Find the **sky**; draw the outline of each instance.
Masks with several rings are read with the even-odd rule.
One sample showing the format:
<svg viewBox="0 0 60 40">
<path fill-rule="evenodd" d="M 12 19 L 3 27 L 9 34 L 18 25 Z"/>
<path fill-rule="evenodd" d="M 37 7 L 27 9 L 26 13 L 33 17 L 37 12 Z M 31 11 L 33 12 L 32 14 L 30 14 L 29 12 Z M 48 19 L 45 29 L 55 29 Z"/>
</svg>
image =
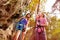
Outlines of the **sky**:
<svg viewBox="0 0 60 40">
<path fill-rule="evenodd" d="M 45 11 L 47 12 L 51 12 L 52 5 L 54 4 L 56 0 L 47 0 L 47 2 L 45 4 Z"/>
<path fill-rule="evenodd" d="M 45 12 L 51 12 L 53 4 L 54 4 L 56 0 L 47 0 L 47 2 L 45 4 Z M 57 18 L 60 19 L 60 13 L 59 15 L 60 12 L 57 10 L 56 9 L 54 13 L 56 13 Z"/>
</svg>

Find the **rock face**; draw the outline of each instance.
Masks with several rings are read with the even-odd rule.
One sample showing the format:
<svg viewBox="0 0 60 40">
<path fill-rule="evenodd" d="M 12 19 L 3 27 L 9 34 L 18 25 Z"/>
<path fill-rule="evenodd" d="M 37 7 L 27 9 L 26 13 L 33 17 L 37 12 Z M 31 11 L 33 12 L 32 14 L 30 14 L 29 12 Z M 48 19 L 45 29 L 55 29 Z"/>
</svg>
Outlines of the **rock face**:
<svg viewBox="0 0 60 40">
<path fill-rule="evenodd" d="M 0 5 L 6 3 L 8 1 L 6 0 L 0 0 Z"/>
<path fill-rule="evenodd" d="M 14 23 L 13 23 L 5 30 L 0 29 L 0 40 L 12 40 L 12 34 L 13 36 L 12 32 L 14 25 Z"/>
<path fill-rule="evenodd" d="M 10 20 L 10 18 L 12 17 L 12 15 L 16 14 L 17 11 L 19 10 L 19 7 L 20 7 L 20 0 L 18 0 L 16 1 L 16 0 L 14 0 L 12 1 L 12 0 L 7 1 L 7 0 L 0 0 L 0 24 L 5 24 L 5 23 L 8 23 L 8 21 L 7 20 Z M 10 22 L 10 21 L 9 22 Z"/>
<path fill-rule="evenodd" d="M 15 15 L 19 12 L 20 8 L 20 0 L 15 1 L 17 0 L 0 0 L 0 40 L 11 40 L 12 33 L 13 27 L 13 19 L 10 18 Z"/>
<path fill-rule="evenodd" d="M 5 35 L 5 31 L 1 29 L 0 30 L 0 40 L 7 40 L 7 35 Z"/>
<path fill-rule="evenodd" d="M 13 27 L 14 27 L 13 23 L 16 19 L 19 20 L 17 19 L 21 20 L 18 18 L 22 18 L 20 16 L 22 12 L 24 9 L 25 5 L 29 5 L 27 4 L 26 3 L 27 0 L 0 0 L 0 40 L 12 40 L 11 37 L 14 33 L 12 33 Z M 23 1 L 25 2 L 22 2 Z M 18 17 L 18 15 L 19 15 L 19 16 Z"/>
</svg>

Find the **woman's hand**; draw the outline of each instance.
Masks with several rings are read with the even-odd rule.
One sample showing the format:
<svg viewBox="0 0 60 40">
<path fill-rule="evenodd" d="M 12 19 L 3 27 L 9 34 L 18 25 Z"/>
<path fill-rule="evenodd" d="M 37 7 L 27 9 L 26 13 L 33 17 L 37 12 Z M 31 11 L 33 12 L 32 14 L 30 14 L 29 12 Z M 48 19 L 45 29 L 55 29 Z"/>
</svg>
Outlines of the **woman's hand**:
<svg viewBox="0 0 60 40">
<path fill-rule="evenodd" d="M 47 26 L 47 24 L 39 24 L 42 26 Z"/>
</svg>

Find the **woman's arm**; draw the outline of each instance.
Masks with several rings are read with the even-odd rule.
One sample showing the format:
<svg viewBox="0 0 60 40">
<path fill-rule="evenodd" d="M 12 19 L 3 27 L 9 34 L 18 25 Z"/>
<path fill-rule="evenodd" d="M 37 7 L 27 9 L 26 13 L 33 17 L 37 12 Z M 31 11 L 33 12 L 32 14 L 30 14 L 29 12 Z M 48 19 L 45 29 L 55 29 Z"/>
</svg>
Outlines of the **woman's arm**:
<svg viewBox="0 0 60 40">
<path fill-rule="evenodd" d="M 45 24 L 41 24 L 41 26 L 48 26 L 48 24 L 46 22 Z"/>
</svg>

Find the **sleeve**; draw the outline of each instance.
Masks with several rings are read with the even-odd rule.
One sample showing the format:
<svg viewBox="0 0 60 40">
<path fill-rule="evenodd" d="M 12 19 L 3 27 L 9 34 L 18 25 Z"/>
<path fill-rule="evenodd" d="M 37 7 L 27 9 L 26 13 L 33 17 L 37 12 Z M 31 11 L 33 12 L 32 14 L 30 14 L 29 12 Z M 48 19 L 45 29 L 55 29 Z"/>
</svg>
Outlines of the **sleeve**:
<svg viewBox="0 0 60 40">
<path fill-rule="evenodd" d="M 48 26 L 48 22 L 46 17 L 44 20 L 44 24 L 45 22 Z"/>
</svg>

